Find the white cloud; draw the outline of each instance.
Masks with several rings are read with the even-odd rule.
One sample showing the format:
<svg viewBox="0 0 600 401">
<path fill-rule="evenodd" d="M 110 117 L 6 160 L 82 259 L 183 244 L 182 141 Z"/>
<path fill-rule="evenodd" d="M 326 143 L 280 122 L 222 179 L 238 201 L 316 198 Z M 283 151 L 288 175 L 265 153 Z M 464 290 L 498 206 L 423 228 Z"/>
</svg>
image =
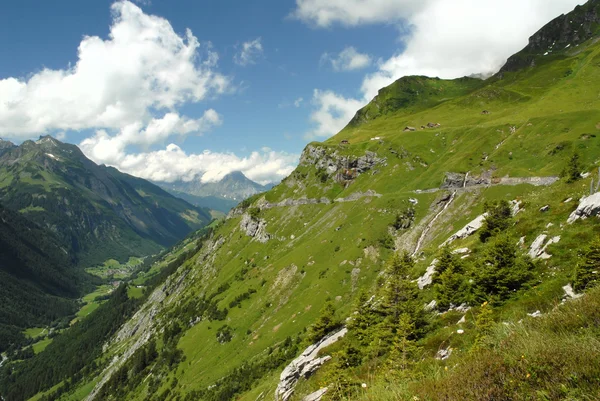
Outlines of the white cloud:
<svg viewBox="0 0 600 401">
<path fill-rule="evenodd" d="M 148 123 L 158 112 L 170 112 L 184 103 L 201 101 L 211 95 L 225 92 L 229 86 L 229 79 L 214 70 L 218 57 L 210 48 L 210 42 L 202 46 L 189 29 L 183 38 L 178 35 L 166 19 L 146 14 L 136 5 L 127 1 L 118 1 L 111 6 L 113 20 L 108 39 L 95 36 L 85 36 L 78 47 L 78 59 L 74 66 L 59 70 L 44 69 L 26 79 L 11 77 L 0 80 L 0 134 L 15 137 L 25 137 L 54 130 L 78 130 L 92 128 L 117 129 L 127 125 Z"/>
<path fill-rule="evenodd" d="M 353 47 L 347 47 L 336 55 L 331 55 L 328 53 L 324 53 L 321 57 L 321 63 L 330 63 L 332 67 L 335 71 L 351 71 L 365 68 L 371 65 L 372 60 L 369 55 L 360 53 Z"/>
<path fill-rule="evenodd" d="M 294 106 L 297 108 L 299 108 L 301 105 L 304 99 L 301 97 L 297 98 L 294 102 Z"/>
<path fill-rule="evenodd" d="M 306 135 L 306 139 L 314 139 L 332 136 L 344 127 L 350 120 L 362 105 L 360 100 L 345 98 L 331 91 L 324 91 L 314 90 L 312 103 L 318 108 L 311 115 L 311 121 L 317 126 Z"/>
<path fill-rule="evenodd" d="M 127 125 L 116 134 L 111 136 L 106 130 L 98 130 L 95 135 L 84 140 L 79 144 L 82 151 L 91 159 L 97 162 L 119 167 L 123 160 L 127 158 L 127 146 L 136 145 L 146 148 L 153 144 L 162 143 L 172 135 L 184 136 L 192 132 L 200 134 L 221 123 L 221 118 L 213 109 L 206 111 L 200 119 L 190 119 L 182 117 L 175 113 L 168 113 L 163 118 L 151 120 L 145 128 L 138 122 Z"/>
<path fill-rule="evenodd" d="M 296 10 L 291 14 L 296 18 L 319 27 L 328 27 L 337 23 L 347 26 L 354 26 L 366 24 L 396 22 L 409 17 L 424 7 L 431 0 L 296 0 Z"/>
<path fill-rule="evenodd" d="M 263 48 L 260 36 L 259 38 L 243 43 L 239 52 L 234 55 L 234 62 L 241 66 L 246 66 L 250 64 L 255 64 L 257 58 L 263 54 Z"/>
<path fill-rule="evenodd" d="M 488 0 L 484 2 L 477 0 L 298 0 L 294 15 L 305 22 L 321 27 L 328 27 L 334 24 L 349 26 L 376 23 L 394 23 L 401 27 L 410 27 L 408 34 L 402 36 L 406 48 L 378 65 L 378 71 L 365 77 L 361 86 L 361 96 L 356 99 L 345 99 L 327 91 L 315 92 L 329 97 L 343 99 L 344 108 L 351 104 L 358 104 L 355 111 L 373 98 L 378 90 L 407 75 L 424 75 L 443 78 L 455 78 L 476 73 L 495 73 L 509 57 L 527 45 L 527 38 L 556 16 L 570 11 L 578 4 L 583 4 L 583 0 Z M 330 133 L 333 126 L 343 127 L 339 117 L 328 115 L 333 108 L 328 103 L 315 100 L 317 108 L 310 117 L 318 126 L 311 132 Z M 355 113 L 347 113 L 346 124 Z"/>
<path fill-rule="evenodd" d="M 156 181 L 172 182 L 179 180 L 189 181 L 199 179 L 203 182 L 213 182 L 222 179 L 225 175 L 234 171 L 241 171 L 249 178 L 262 184 L 279 181 L 289 175 L 294 169 L 298 161 L 298 155 L 281 152 L 277 152 L 267 148 L 253 152 L 247 157 L 240 157 L 232 153 L 219 153 L 207 151 L 197 154 L 188 154 L 178 146 L 174 144 L 170 144 L 163 150 L 130 154 L 123 152 L 111 152 L 109 147 L 116 145 L 100 131 L 94 138 L 95 142 L 82 143 L 81 147 L 90 158 L 98 163 L 104 163 L 115 167 L 124 172 L 143 178 Z M 100 150 L 106 148 L 104 152 Z M 87 153 L 91 149 L 92 153 Z"/>
</svg>

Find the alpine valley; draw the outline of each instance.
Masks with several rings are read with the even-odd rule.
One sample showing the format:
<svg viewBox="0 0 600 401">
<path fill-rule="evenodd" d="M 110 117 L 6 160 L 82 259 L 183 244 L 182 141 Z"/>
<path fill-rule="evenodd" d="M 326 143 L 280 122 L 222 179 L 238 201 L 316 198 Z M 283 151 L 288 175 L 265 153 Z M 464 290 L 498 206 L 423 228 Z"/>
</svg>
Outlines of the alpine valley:
<svg viewBox="0 0 600 401">
<path fill-rule="evenodd" d="M 217 184 L 159 183 L 174 195 L 227 198 L 239 202 L 224 218 L 212 220 L 208 211 L 177 198 L 148 182 L 90 162 L 77 148 L 46 136 L 17 146 L 0 141 L 1 301 L 3 356 L 0 371 L 0 396 L 7 401 L 38 400 L 178 400 L 307 400 L 600 400 L 600 0 L 592 0 L 546 25 L 530 38 L 528 47 L 511 57 L 498 73 L 484 80 L 471 77 L 450 80 L 421 76 L 404 77 L 384 88 L 336 135 L 323 142 L 309 142 L 292 174 L 271 189 L 259 187 L 237 172 Z M 94 311 L 73 316 L 85 292 L 105 287 L 87 299 Z M 39 328 L 54 327 L 50 337 Z M 75 321 L 53 323 L 67 316 Z"/>
</svg>

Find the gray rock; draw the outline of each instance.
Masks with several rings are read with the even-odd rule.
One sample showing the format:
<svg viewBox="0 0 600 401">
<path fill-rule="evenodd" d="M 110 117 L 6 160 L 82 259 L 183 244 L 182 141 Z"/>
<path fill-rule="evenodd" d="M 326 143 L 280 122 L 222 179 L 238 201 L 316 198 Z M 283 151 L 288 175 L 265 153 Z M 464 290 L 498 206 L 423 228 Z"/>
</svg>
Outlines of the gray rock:
<svg viewBox="0 0 600 401">
<path fill-rule="evenodd" d="M 572 224 L 574 222 L 579 219 L 584 219 L 593 216 L 598 216 L 600 213 L 600 191 L 587 197 L 582 198 L 576 210 L 572 212 L 567 221 L 568 224 Z"/>
<path fill-rule="evenodd" d="M 337 332 L 324 338 L 318 342 L 306 348 L 304 352 L 290 363 L 282 372 L 280 376 L 280 380 L 275 393 L 275 399 L 278 401 L 288 401 L 293 394 L 296 384 L 301 377 L 308 378 L 326 362 L 332 358 L 329 356 L 317 357 L 320 351 L 338 341 L 346 335 L 348 331 L 346 327 Z"/>
<path fill-rule="evenodd" d="M 246 235 L 252 237 L 258 241 L 262 243 L 266 243 L 270 239 L 270 235 L 266 231 L 266 223 L 264 220 L 260 219 L 257 220 L 253 218 L 246 212 L 242 217 L 240 224 L 240 228 L 244 231 Z"/>
<path fill-rule="evenodd" d="M 435 269 L 437 265 L 438 261 L 438 259 L 434 259 L 431 264 L 427 269 L 424 275 L 418 278 L 417 281 L 418 286 L 421 290 L 432 283 L 432 278 L 436 271 Z"/>
<path fill-rule="evenodd" d="M 301 400 L 304 401 L 320 401 L 323 397 L 329 388 L 325 387 L 318 390 L 306 396 Z"/>
<path fill-rule="evenodd" d="M 550 208 L 549 205 L 546 205 L 539 209 L 540 212 L 545 212 L 549 211 Z"/>
<path fill-rule="evenodd" d="M 442 247 L 458 239 L 462 239 L 467 237 L 471 235 L 480 229 L 483 225 L 486 217 L 487 217 L 487 213 L 484 213 L 473 220 L 460 230 L 447 239 L 440 247 Z"/>
</svg>

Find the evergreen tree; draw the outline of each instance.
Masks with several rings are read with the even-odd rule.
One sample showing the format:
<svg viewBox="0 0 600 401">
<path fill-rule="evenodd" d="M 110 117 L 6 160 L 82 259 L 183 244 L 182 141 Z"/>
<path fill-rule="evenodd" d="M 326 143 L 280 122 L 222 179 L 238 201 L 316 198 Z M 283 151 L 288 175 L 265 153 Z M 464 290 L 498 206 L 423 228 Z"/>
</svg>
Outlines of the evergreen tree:
<svg viewBox="0 0 600 401">
<path fill-rule="evenodd" d="M 579 157 L 578 153 L 574 153 L 570 159 L 564 173 L 566 175 L 568 183 L 572 183 L 580 179 L 581 179 L 581 172 L 582 168 L 580 164 Z"/>
<path fill-rule="evenodd" d="M 411 316 L 407 314 L 401 315 L 397 326 L 396 333 L 385 367 L 388 379 L 395 379 L 399 377 L 405 376 L 406 372 L 414 363 L 414 359 L 419 349 L 412 338 L 414 333 L 414 325 L 412 322 Z"/>
<path fill-rule="evenodd" d="M 506 200 L 499 200 L 501 201 L 484 202 L 484 212 L 487 213 L 484 223 L 480 231 L 480 241 L 485 242 L 491 237 L 503 232 L 510 227 L 512 212 L 510 205 Z"/>
<path fill-rule="evenodd" d="M 477 334 L 475 342 L 473 347 L 473 351 L 481 348 L 486 346 L 489 342 L 489 338 L 494 321 L 493 320 L 493 313 L 491 305 L 487 301 L 482 304 L 480 311 L 478 315 L 475 323 L 477 330 Z"/>
<path fill-rule="evenodd" d="M 501 236 L 494 241 L 485 251 L 483 256 L 478 262 L 476 268 L 476 284 L 479 297 L 484 300 L 491 296 L 502 300 L 507 298 L 513 293 L 518 290 L 528 281 L 532 278 L 533 263 L 529 257 L 518 255 L 517 245 L 507 236 Z"/>
<path fill-rule="evenodd" d="M 370 333 L 378 322 L 378 317 L 369 301 L 365 292 L 361 292 L 358 297 L 355 312 L 347 326 L 350 333 L 358 342 L 362 346 L 366 346 L 370 343 L 372 334 Z"/>
<path fill-rule="evenodd" d="M 573 286 L 575 291 L 583 291 L 597 285 L 600 281 L 600 239 L 596 239 L 586 248 L 582 260 L 577 264 Z"/>
<path fill-rule="evenodd" d="M 410 269 L 414 266 L 414 262 L 412 258 L 406 251 L 401 255 L 395 254 L 387 265 L 386 272 L 387 281 L 383 289 L 383 300 L 381 306 L 383 313 L 390 318 L 392 323 L 397 323 L 402 313 L 412 313 L 415 309 L 415 303 L 418 293 L 418 288 L 416 284 L 411 281 L 408 275 Z"/>
<path fill-rule="evenodd" d="M 309 332 L 308 334 L 307 341 L 312 344 L 317 342 L 337 328 L 339 328 L 341 324 L 335 317 L 335 310 L 333 305 L 331 302 L 327 302 L 321 310 L 321 314 L 317 321 L 309 328 Z"/>
</svg>

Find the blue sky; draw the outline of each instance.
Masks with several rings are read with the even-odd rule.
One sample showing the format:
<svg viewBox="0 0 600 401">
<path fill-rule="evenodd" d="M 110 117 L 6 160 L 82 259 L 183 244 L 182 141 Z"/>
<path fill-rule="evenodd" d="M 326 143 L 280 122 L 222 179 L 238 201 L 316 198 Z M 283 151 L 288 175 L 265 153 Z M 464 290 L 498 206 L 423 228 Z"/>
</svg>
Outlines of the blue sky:
<svg viewBox="0 0 600 401">
<path fill-rule="evenodd" d="M 170 181 L 178 179 L 216 180 L 232 170 L 242 170 L 251 178 L 261 182 L 276 181 L 290 173 L 307 141 L 324 139 L 340 130 L 359 107 L 369 101 L 378 89 L 407 74 L 424 74 L 451 78 L 478 72 L 494 72 L 509 55 L 526 45 L 527 37 L 550 19 L 582 2 L 574 0 L 490 0 L 483 2 L 472 0 L 264 0 L 249 2 L 226 0 L 193 1 L 187 0 L 129 2 L 65 0 L 56 2 L 24 1 L 2 3 L 0 15 L 0 136 L 17 142 L 48 133 L 81 146 L 89 158 L 145 178 Z"/>
</svg>

